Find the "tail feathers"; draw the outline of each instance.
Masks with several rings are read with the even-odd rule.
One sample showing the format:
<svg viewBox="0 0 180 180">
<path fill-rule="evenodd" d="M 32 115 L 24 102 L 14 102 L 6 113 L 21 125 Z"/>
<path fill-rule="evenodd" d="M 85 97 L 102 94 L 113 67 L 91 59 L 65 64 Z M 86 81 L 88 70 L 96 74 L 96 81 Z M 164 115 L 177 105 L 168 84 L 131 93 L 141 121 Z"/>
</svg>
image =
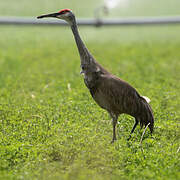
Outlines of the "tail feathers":
<svg viewBox="0 0 180 180">
<path fill-rule="evenodd" d="M 140 96 L 143 98 L 148 102 L 146 103 L 150 103 L 151 100 L 147 97 L 145 96 Z"/>
<path fill-rule="evenodd" d="M 149 126 L 148 126 L 152 134 L 154 126 L 154 119 L 152 110 L 150 106 L 144 97 L 141 97 L 142 103 L 141 112 L 139 118 L 141 129 L 144 125 L 146 127 L 149 123 Z"/>
</svg>

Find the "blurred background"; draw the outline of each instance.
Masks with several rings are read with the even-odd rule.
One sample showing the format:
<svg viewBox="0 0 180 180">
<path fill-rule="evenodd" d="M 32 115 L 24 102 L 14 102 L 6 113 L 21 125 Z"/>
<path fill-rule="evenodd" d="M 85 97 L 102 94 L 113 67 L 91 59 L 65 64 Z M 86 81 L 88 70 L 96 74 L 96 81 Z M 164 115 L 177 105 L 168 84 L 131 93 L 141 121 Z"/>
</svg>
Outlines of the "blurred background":
<svg viewBox="0 0 180 180">
<path fill-rule="evenodd" d="M 93 17 L 94 9 L 104 5 L 108 6 L 111 10 L 108 17 L 115 17 L 136 16 L 159 16 L 176 15 L 180 15 L 180 1 L 178 0 L 141 0 L 93 0 L 89 1 L 77 0 L 55 0 L 51 1 L 45 0 L 37 0 L 39 1 L 33 0 L 30 1 L 26 0 L 1 0 L 0 7 L 0 16 L 36 16 L 40 13 L 47 12 L 55 12 L 63 8 L 69 8 L 73 10 L 78 17 Z"/>
</svg>

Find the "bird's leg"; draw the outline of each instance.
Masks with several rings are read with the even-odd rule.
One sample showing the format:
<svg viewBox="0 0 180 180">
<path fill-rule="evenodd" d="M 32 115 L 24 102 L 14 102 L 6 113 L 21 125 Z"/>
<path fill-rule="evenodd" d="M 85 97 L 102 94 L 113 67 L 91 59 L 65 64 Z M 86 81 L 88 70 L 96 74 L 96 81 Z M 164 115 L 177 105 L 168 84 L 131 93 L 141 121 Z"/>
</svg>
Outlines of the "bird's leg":
<svg viewBox="0 0 180 180">
<path fill-rule="evenodd" d="M 138 120 L 139 119 L 135 118 L 135 122 L 130 134 L 128 139 L 126 140 L 130 140 L 131 136 L 131 135 L 134 131 L 136 127 L 138 124 Z"/>
<path fill-rule="evenodd" d="M 116 127 L 118 116 L 111 114 L 110 114 L 112 118 L 113 129 L 113 133 L 112 144 L 116 139 L 117 141 L 116 136 Z"/>
<path fill-rule="evenodd" d="M 135 129 L 138 124 L 138 120 L 139 119 L 135 118 L 135 122 L 133 127 L 131 131 L 131 135 L 133 133 Z"/>
</svg>

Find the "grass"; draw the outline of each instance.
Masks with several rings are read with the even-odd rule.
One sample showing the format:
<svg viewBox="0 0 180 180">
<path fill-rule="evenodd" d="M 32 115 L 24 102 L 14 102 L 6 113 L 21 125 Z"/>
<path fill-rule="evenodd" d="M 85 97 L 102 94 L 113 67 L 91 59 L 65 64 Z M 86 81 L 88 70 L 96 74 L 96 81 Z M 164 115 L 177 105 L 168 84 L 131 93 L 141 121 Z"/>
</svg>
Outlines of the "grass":
<svg viewBox="0 0 180 180">
<path fill-rule="evenodd" d="M 178 36 L 179 26 L 173 27 L 136 28 L 108 29 L 81 28 L 81 33 L 88 47 L 100 63 L 114 73 L 134 86 L 142 94 L 151 98 L 151 103 L 155 116 L 155 130 L 152 138 L 147 130 L 143 144 L 144 153 L 142 153 L 139 143 L 142 132 L 138 126 L 131 141 L 126 141 L 134 120 L 125 114 L 119 118 L 118 133 L 118 141 L 111 145 L 112 131 L 111 122 L 107 113 L 95 104 L 86 88 L 80 75 L 79 59 L 74 41 L 69 28 L 25 28 L 13 27 L 1 27 L 2 36 L 1 40 L 0 69 L 0 116 L 1 156 L 0 161 L 1 179 L 127 179 L 179 179 L 179 155 L 178 151 L 180 134 L 179 133 L 179 83 L 180 36 Z M 113 35 L 107 37 L 110 31 Z"/>
<path fill-rule="evenodd" d="M 126 140 L 135 120 L 129 116 L 123 115 L 119 118 L 118 131 L 118 139 L 114 144 L 110 144 L 112 136 L 112 128 L 111 121 L 107 113 L 95 104 L 83 82 L 83 78 L 79 75 L 80 69 L 80 61 L 72 34 L 68 27 L 60 28 L 41 27 L 1 26 L 0 50 L 0 179 L 39 179 L 52 180 L 95 179 L 99 180 L 103 179 L 180 179 L 180 172 L 180 134 L 179 130 L 180 104 L 179 80 L 180 74 L 180 26 L 131 27 L 115 28 L 80 28 L 81 35 L 89 49 L 97 60 L 110 71 L 130 83 L 142 94 L 150 98 L 155 117 L 155 128 L 153 136 L 147 130 L 142 144 L 143 152 L 139 145 L 140 138 L 143 131 L 138 126 L 130 141 Z"/>
</svg>

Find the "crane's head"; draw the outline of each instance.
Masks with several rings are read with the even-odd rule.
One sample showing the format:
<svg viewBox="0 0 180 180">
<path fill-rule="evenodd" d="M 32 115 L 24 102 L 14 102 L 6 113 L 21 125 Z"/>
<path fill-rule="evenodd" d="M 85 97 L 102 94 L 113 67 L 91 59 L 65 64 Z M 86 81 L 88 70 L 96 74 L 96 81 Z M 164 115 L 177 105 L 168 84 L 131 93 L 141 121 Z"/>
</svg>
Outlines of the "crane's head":
<svg viewBox="0 0 180 180">
<path fill-rule="evenodd" d="M 74 16 L 74 15 L 70 9 L 63 9 L 59 11 L 60 12 L 48 14 L 39 16 L 37 17 L 38 19 L 41 18 L 45 18 L 50 17 L 62 19 L 66 21 L 71 24 L 75 17 Z"/>
</svg>

